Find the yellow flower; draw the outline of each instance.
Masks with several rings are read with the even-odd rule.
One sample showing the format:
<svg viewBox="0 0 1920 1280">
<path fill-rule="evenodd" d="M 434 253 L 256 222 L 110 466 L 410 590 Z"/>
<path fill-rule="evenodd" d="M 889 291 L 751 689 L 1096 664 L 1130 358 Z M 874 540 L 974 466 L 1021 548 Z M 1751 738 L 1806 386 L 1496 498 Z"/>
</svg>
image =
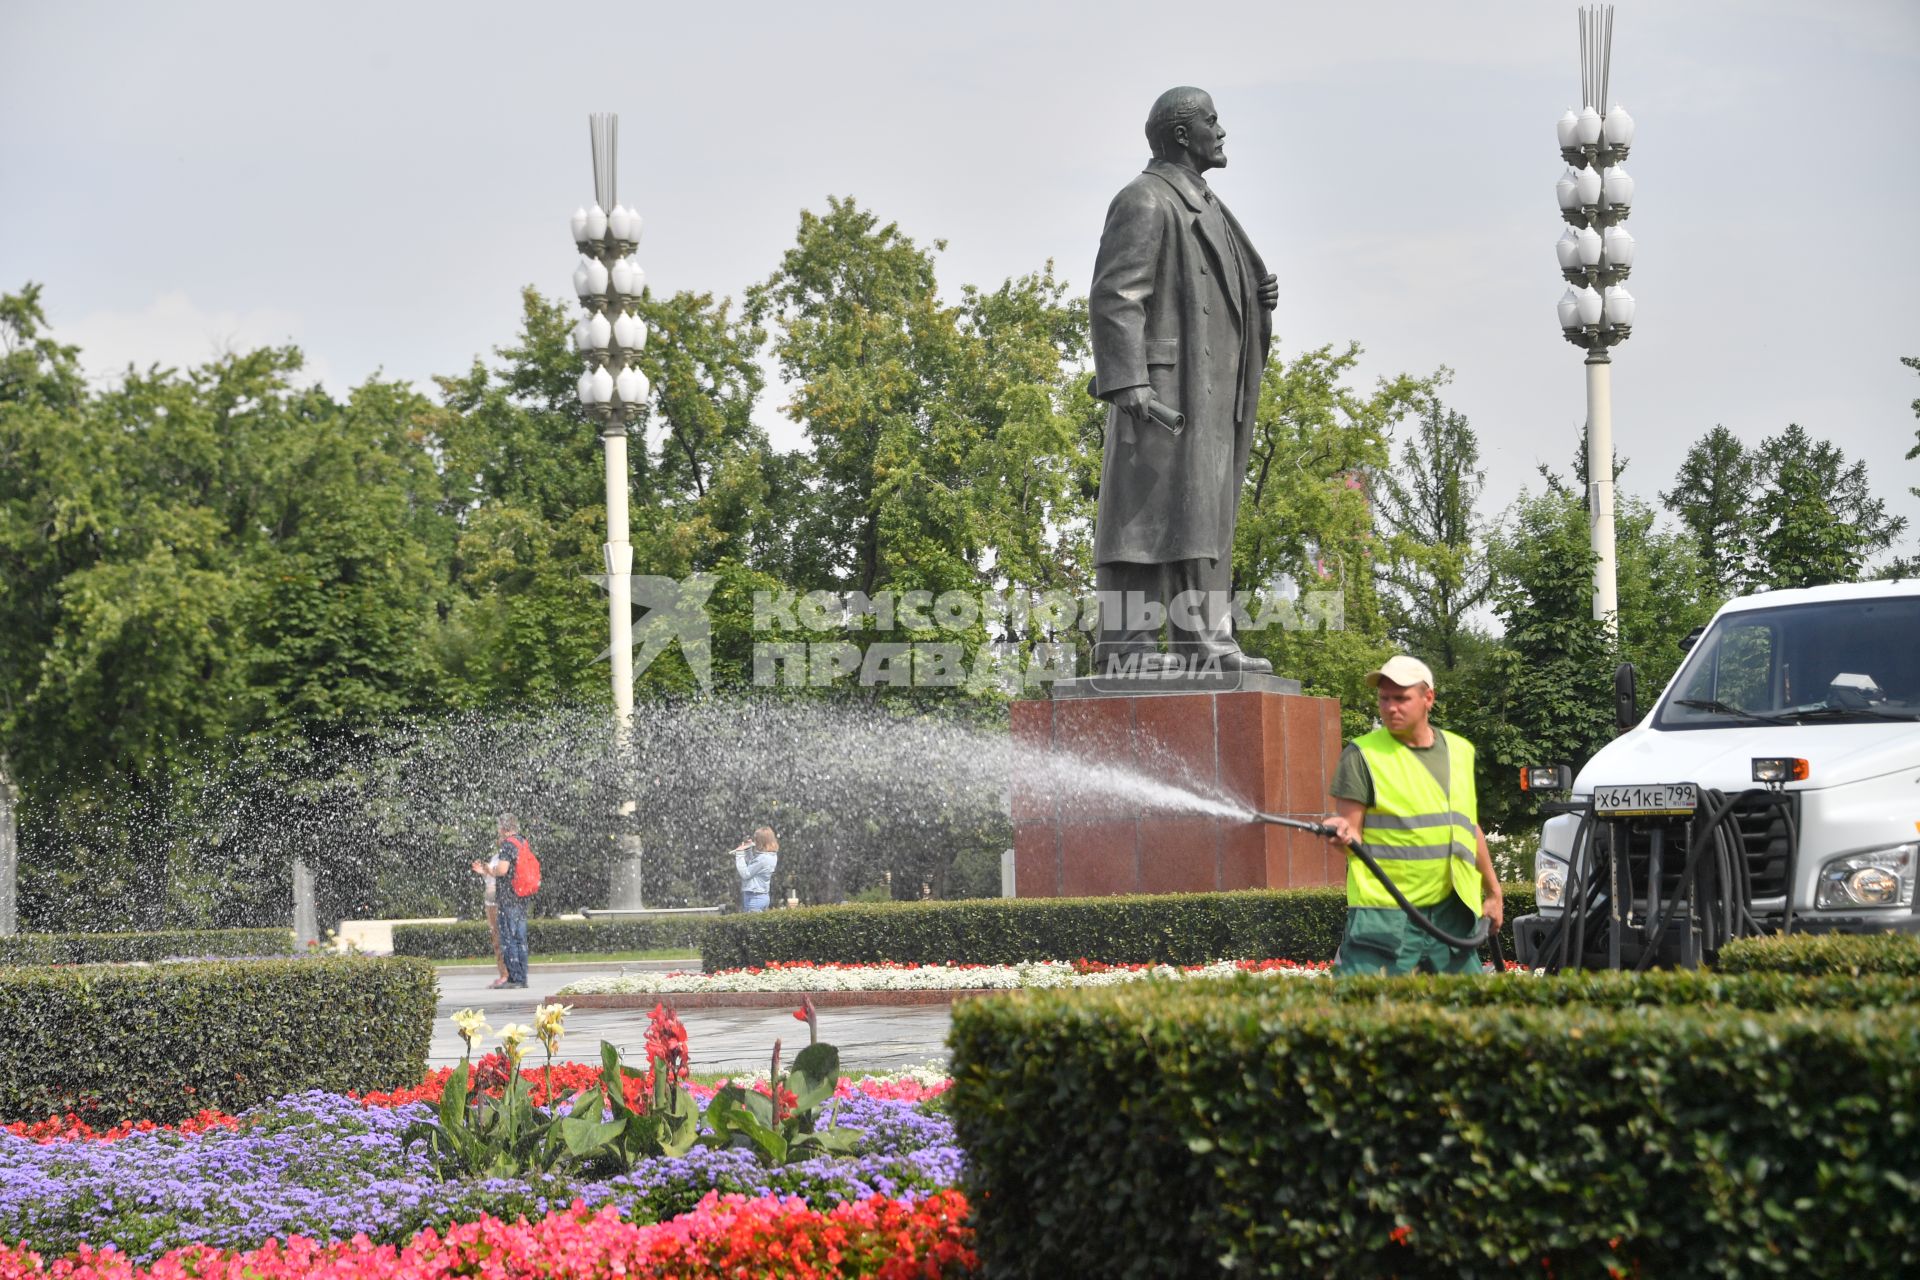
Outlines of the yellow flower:
<svg viewBox="0 0 1920 1280">
<path fill-rule="evenodd" d="M 489 1029 L 482 1011 L 470 1008 L 459 1011 L 451 1018 L 470 1051 Z"/>
<path fill-rule="evenodd" d="M 558 1004 L 542 1004 L 535 1009 L 535 1033 L 550 1054 L 564 1034 L 563 1017 L 571 1011 L 571 1007 Z"/>
<path fill-rule="evenodd" d="M 510 1023 L 498 1029 L 505 1050 L 509 1057 L 517 1060 L 521 1053 L 521 1045 L 532 1033 L 531 1029 L 522 1024 Z"/>
</svg>

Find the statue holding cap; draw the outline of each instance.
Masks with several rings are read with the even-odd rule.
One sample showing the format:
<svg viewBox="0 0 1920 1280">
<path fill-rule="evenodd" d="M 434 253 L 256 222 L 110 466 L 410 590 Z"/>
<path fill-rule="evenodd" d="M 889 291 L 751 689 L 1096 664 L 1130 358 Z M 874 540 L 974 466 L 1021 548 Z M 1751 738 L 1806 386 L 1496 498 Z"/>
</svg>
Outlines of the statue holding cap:
<svg viewBox="0 0 1920 1280">
<path fill-rule="evenodd" d="M 1435 699 L 1434 674 L 1423 661 L 1398 654 L 1367 675 L 1366 682 L 1375 692 L 1381 726 L 1345 746 L 1329 787 L 1337 815 L 1327 820 L 1335 845 L 1344 849 L 1351 840 L 1362 841 L 1412 903 L 1449 934 L 1467 935 L 1482 913 L 1496 930 L 1503 923 L 1503 894 L 1477 814 L 1474 746 L 1463 737 L 1432 725 L 1430 715 Z M 1352 853 L 1348 853 L 1347 923 L 1336 961 L 1335 973 L 1475 972 L 1479 967 L 1477 952 L 1449 949 L 1414 926 L 1371 872 Z"/>
<path fill-rule="evenodd" d="M 1114 199 L 1106 216 L 1089 296 L 1095 376 L 1091 390 L 1110 406 L 1095 529 L 1096 584 L 1102 606 L 1095 674 L 1127 667 L 1266 672 L 1270 664 L 1242 653 L 1232 634 L 1230 616 L 1234 530 L 1277 299 L 1277 284 L 1241 226 L 1203 178 L 1207 171 L 1225 166 L 1225 129 L 1208 93 L 1181 86 L 1162 94 L 1149 112 L 1145 130 L 1154 158 Z M 1159 616 L 1164 613 L 1171 632 L 1171 653 L 1159 653 Z"/>
</svg>

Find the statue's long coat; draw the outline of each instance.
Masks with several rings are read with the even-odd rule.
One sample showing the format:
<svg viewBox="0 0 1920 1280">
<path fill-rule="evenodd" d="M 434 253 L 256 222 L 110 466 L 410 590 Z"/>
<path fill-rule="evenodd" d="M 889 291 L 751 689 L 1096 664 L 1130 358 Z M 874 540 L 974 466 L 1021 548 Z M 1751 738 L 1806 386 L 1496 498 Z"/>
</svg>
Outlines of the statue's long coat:
<svg viewBox="0 0 1920 1280">
<path fill-rule="evenodd" d="M 1156 422 L 1136 423 L 1110 408 L 1095 533 L 1095 563 L 1156 562 L 1231 556 L 1234 524 L 1251 444 L 1254 413 L 1272 332 L 1271 315 L 1256 298 L 1265 267 L 1240 226 L 1198 175 L 1180 165 L 1155 160 L 1114 198 L 1107 215 L 1089 295 L 1096 394 L 1104 398 L 1128 386 L 1151 385 L 1155 399 L 1185 414 L 1185 430 L 1178 436 Z"/>
</svg>

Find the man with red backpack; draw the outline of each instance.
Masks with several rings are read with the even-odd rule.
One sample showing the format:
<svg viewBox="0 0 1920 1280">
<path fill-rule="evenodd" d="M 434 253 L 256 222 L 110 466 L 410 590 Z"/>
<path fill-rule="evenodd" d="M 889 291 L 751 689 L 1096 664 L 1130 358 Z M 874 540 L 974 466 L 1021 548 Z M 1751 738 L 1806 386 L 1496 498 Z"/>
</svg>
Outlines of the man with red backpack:
<svg viewBox="0 0 1920 1280">
<path fill-rule="evenodd" d="M 498 900 L 502 958 L 507 970 L 506 978 L 489 985 L 500 989 L 525 989 L 528 985 L 527 904 L 540 887 L 540 866 L 525 840 L 519 833 L 516 819 L 509 813 L 498 817 L 499 847 L 487 870 L 499 880 Z M 474 870 L 480 871 L 482 864 L 476 862 Z"/>
</svg>

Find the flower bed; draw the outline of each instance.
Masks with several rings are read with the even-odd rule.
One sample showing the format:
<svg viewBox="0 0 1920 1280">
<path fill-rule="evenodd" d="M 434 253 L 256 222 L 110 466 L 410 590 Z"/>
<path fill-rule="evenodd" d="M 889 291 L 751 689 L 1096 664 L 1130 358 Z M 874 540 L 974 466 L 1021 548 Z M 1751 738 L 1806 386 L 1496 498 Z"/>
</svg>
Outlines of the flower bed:
<svg viewBox="0 0 1920 1280">
<path fill-rule="evenodd" d="M 483 1275 L 588 1277 L 641 1275 L 688 1280 L 778 1273 L 798 1277 L 873 1276 L 888 1280 L 972 1275 L 976 1265 L 964 1196 L 945 1190 L 912 1205 L 880 1196 L 817 1209 L 796 1198 L 707 1195 L 692 1211 L 669 1222 L 641 1225 L 626 1222 L 612 1207 L 594 1211 L 582 1204 L 529 1221 L 508 1222 L 488 1214 L 443 1231 L 428 1227 L 397 1247 L 360 1236 L 328 1244 L 301 1237 L 228 1253 L 199 1244 L 171 1251 L 144 1267 L 123 1252 L 86 1249 L 52 1266 L 33 1251 L 0 1245 L 0 1280 L 51 1275 L 117 1280 L 194 1276 L 209 1280 L 273 1280 L 317 1274 L 387 1280 Z"/>
<path fill-rule="evenodd" d="M 838 1104 L 836 1123 L 862 1135 L 852 1155 L 769 1168 L 745 1150 L 697 1148 L 681 1157 L 653 1160 L 617 1177 L 476 1178 L 440 1181 L 419 1144 L 404 1151 L 401 1134 L 432 1111 L 424 1100 L 384 1106 L 320 1091 L 283 1099 L 193 1133 L 170 1129 L 136 1130 L 111 1141 L 49 1141 L 10 1133 L 0 1136 L 0 1238 L 53 1255 L 112 1244 L 141 1262 L 196 1243 L 232 1250 L 254 1249 L 273 1236 L 345 1241 L 363 1233 L 375 1243 L 402 1244 L 423 1228 L 491 1216 L 537 1219 L 577 1201 L 642 1221 L 690 1213 L 710 1191 L 758 1197 L 797 1195 L 820 1207 L 882 1195 L 917 1200 L 955 1185 L 962 1161 L 946 1119 L 909 1103 L 872 1098 L 851 1086 Z"/>
<path fill-rule="evenodd" d="M 422 1144 L 405 1144 L 407 1129 L 431 1117 L 452 1073 L 443 1068 L 412 1087 L 358 1097 L 314 1091 L 266 1103 L 235 1116 L 209 1110 L 172 1128 L 141 1121 L 98 1132 L 71 1115 L 0 1130 L 0 1239 L 55 1256 L 111 1245 L 138 1263 L 196 1245 L 231 1251 L 256 1250 L 273 1237 L 345 1242 L 362 1236 L 376 1245 L 402 1246 L 424 1229 L 485 1218 L 539 1221 L 573 1203 L 642 1223 L 690 1213 L 709 1195 L 800 1198 L 820 1209 L 887 1196 L 910 1204 L 953 1187 L 962 1161 L 945 1115 L 929 1114 L 918 1104 L 945 1091 L 947 1081 L 923 1070 L 858 1081 L 841 1078 L 834 1093 L 832 1121 L 857 1136 L 848 1153 L 770 1167 L 747 1149 L 697 1147 L 681 1156 L 643 1161 L 627 1173 L 441 1179 Z M 559 1062 L 551 1072 L 551 1097 L 560 1100 L 600 1083 L 601 1067 Z M 506 1084 L 506 1060 L 494 1053 L 476 1064 L 483 1092 L 498 1097 Z M 543 1067 L 519 1073 L 535 1106 L 549 1104 L 549 1075 Z M 0 1276 L 32 1273 L 17 1254 L 0 1265 Z M 692 1086 L 687 1089 L 703 1107 L 721 1086 Z M 767 1080 L 740 1082 L 767 1094 Z"/>
<path fill-rule="evenodd" d="M 1112 986 L 1147 979 L 1171 980 L 1221 977 L 1244 973 L 1289 977 L 1321 977 L 1331 966 L 1323 962 L 1306 964 L 1277 960 L 1218 961 L 1202 965 L 1105 964 L 1089 961 L 1040 961 L 1006 965 L 968 964 L 842 964 L 793 961 L 711 973 L 675 972 L 641 972 L 583 978 L 567 985 L 556 994 L 566 997 L 592 997 L 592 1006 L 604 1007 L 609 997 L 632 997 L 642 1005 L 662 995 L 721 998 L 800 995 L 919 993 L 945 994 L 1020 989 Z M 777 997 L 767 1003 L 786 1003 Z"/>
<path fill-rule="evenodd" d="M 358 1096 L 314 1090 L 260 1104 L 238 1115 L 209 1110 L 169 1128 L 143 1119 L 99 1131 L 71 1113 L 0 1130 L 0 1276 L 291 1275 L 325 1267 L 330 1273 L 375 1276 L 467 1274 L 486 1261 L 485 1274 L 564 1274 L 735 1275 L 741 1265 L 782 1261 L 788 1275 L 950 1276 L 970 1273 L 964 1201 L 952 1192 L 962 1161 L 944 1114 L 922 1106 L 950 1082 L 925 1070 L 854 1082 L 838 1075 L 836 1050 L 813 1042 L 784 1069 L 776 1040 L 768 1079 L 686 1085 L 687 1031 L 670 1009 L 654 1007 L 644 1072 L 621 1062 L 613 1046 L 602 1043 L 600 1066 L 553 1061 L 568 1009 L 551 1003 L 536 1009 L 533 1024 L 498 1028 L 501 1051 L 428 1075 L 417 1085 Z M 491 1031 L 477 1010 L 454 1015 L 470 1054 Z M 547 1063 L 522 1070 L 529 1038 L 546 1048 Z M 819 1023 L 809 1000 L 796 1012 L 815 1041 Z"/>
</svg>

